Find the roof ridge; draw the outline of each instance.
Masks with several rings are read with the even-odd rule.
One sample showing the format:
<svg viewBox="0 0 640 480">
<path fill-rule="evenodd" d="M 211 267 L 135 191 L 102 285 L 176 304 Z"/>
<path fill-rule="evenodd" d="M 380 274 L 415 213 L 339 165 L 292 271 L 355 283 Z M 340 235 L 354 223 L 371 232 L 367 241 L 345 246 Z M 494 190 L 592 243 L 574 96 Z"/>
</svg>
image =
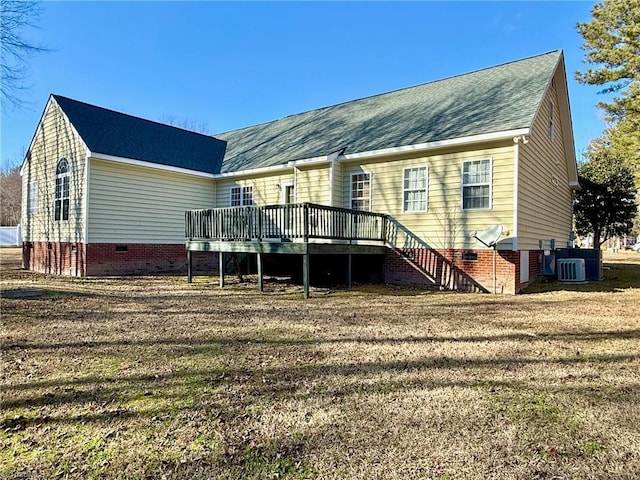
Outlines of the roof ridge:
<svg viewBox="0 0 640 480">
<path fill-rule="evenodd" d="M 562 53 L 562 49 L 556 49 L 539 54 L 533 55 L 519 59 L 513 60 L 490 66 L 481 68 L 467 72 L 457 74 L 446 77 L 392 90 L 371 95 L 334 104 L 288 115 L 269 121 L 262 122 L 252 125 L 213 134 L 215 136 L 219 135 L 222 136 L 230 133 L 239 132 L 243 130 L 278 122 L 290 118 L 306 114 L 309 114 L 350 104 L 364 100 L 378 97 L 411 89 L 450 80 L 456 78 L 506 66 L 512 64 L 526 61 L 555 53 Z"/>
<path fill-rule="evenodd" d="M 78 103 L 89 107 L 94 108 L 118 115 L 122 115 L 133 119 L 150 123 L 161 126 L 170 128 L 192 134 L 203 136 L 209 138 L 215 138 L 215 136 L 210 134 L 206 134 L 161 122 L 123 112 L 89 103 L 61 95 L 57 94 L 51 93 L 52 97 L 57 100 L 59 98 Z"/>
</svg>

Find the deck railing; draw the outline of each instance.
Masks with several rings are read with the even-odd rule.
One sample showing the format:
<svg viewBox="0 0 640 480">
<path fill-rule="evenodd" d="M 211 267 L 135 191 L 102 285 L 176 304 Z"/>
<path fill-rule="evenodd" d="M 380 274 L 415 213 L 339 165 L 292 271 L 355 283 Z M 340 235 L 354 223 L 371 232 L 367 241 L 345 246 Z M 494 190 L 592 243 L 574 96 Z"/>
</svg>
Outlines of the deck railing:
<svg viewBox="0 0 640 480">
<path fill-rule="evenodd" d="M 351 241 L 385 241 L 387 216 L 383 214 L 307 203 L 294 204 L 222 208 L 187 211 L 185 215 L 185 235 L 189 240 L 206 239 L 224 241 L 249 241 L 290 240 L 329 239 Z"/>
</svg>

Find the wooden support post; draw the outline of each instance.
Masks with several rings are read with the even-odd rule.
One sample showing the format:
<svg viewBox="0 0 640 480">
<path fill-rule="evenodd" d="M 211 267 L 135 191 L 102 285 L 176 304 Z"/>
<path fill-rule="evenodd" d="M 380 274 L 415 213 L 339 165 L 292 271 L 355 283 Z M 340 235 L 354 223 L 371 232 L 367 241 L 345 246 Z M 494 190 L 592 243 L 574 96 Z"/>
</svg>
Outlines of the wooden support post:
<svg viewBox="0 0 640 480">
<path fill-rule="evenodd" d="M 303 206 L 303 238 L 305 243 L 307 243 L 309 239 L 309 207 L 308 203 L 304 203 Z"/>
<path fill-rule="evenodd" d="M 257 255 L 257 263 L 258 283 L 259 291 L 262 292 L 264 291 L 263 272 L 263 270 L 262 253 L 258 252 Z"/>
<path fill-rule="evenodd" d="M 187 250 L 187 269 L 188 283 L 192 283 L 192 252 L 191 250 Z"/>
<path fill-rule="evenodd" d="M 309 268 L 309 253 L 305 253 L 303 256 L 303 278 L 304 294 L 304 298 L 307 299 L 309 298 L 309 279 L 310 275 Z"/>
<path fill-rule="evenodd" d="M 347 257 L 347 279 L 346 277 L 347 284 L 347 288 L 351 288 L 352 284 L 352 254 L 348 254 Z"/>
<path fill-rule="evenodd" d="M 224 288 L 224 267 L 225 269 L 224 260 L 224 252 L 220 252 L 218 253 L 219 257 L 219 284 L 220 288 Z"/>
</svg>

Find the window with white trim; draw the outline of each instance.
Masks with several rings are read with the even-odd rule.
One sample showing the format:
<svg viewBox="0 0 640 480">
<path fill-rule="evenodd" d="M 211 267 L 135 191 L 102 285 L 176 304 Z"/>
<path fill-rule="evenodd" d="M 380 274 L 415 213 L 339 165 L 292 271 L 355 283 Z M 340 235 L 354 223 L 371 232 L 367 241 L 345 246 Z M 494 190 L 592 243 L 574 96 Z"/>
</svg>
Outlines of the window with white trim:
<svg viewBox="0 0 640 480">
<path fill-rule="evenodd" d="M 38 182 L 30 182 L 28 185 L 28 214 L 37 214 L 38 210 Z"/>
<path fill-rule="evenodd" d="M 248 206 L 253 205 L 253 186 L 233 186 L 230 191 L 231 206 Z"/>
<path fill-rule="evenodd" d="M 427 166 L 420 167 L 411 167 L 403 169 L 403 212 L 421 212 L 427 210 L 428 181 Z"/>
<path fill-rule="evenodd" d="M 462 171 L 462 207 L 464 210 L 477 209 L 487 209 L 491 208 L 491 159 L 485 159 L 481 160 L 471 160 L 463 162 Z"/>
<path fill-rule="evenodd" d="M 69 220 L 70 189 L 69 185 L 70 179 L 69 164 L 66 158 L 61 158 L 57 164 L 55 181 L 54 202 L 54 221 L 65 221 Z"/>
<path fill-rule="evenodd" d="M 548 138 L 553 141 L 554 135 L 554 105 L 552 100 L 549 100 L 548 107 Z"/>
<path fill-rule="evenodd" d="M 365 210 L 369 211 L 371 208 L 371 173 L 355 173 L 351 175 L 351 195 L 350 208 L 357 210 Z"/>
</svg>

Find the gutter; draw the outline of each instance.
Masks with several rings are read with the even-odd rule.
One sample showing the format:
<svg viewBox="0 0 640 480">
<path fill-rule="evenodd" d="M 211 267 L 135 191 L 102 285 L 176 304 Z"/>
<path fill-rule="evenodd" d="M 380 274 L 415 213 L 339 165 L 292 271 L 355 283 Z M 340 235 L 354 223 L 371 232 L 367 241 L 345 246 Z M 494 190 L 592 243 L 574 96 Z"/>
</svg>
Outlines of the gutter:
<svg viewBox="0 0 640 480">
<path fill-rule="evenodd" d="M 457 138 L 448 140 L 437 141 L 398 147 L 389 148 L 364 152 L 344 155 L 344 161 L 369 158 L 387 155 L 411 152 L 419 152 L 433 149 L 487 142 L 488 141 L 494 141 L 511 139 L 516 136 L 525 135 L 529 135 L 531 129 L 527 128 L 503 131 Z"/>
</svg>

